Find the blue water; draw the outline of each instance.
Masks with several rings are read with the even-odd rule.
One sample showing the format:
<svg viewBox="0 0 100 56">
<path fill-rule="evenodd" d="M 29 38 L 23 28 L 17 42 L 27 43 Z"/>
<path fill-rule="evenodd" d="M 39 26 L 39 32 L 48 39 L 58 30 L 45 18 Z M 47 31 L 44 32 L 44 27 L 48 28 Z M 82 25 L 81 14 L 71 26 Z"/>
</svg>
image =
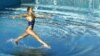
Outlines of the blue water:
<svg viewBox="0 0 100 56">
<path fill-rule="evenodd" d="M 0 56 L 100 56 L 100 23 L 100 19 L 98 15 L 91 14 L 87 12 L 83 13 L 84 12 L 68 12 L 68 11 L 64 13 L 58 14 L 58 12 L 54 11 L 53 12 L 47 11 L 46 13 L 43 11 L 38 13 L 43 14 L 48 14 L 46 15 L 52 14 L 51 18 L 36 18 L 36 22 L 35 24 L 34 31 L 46 42 L 51 46 L 51 49 L 41 48 L 41 44 L 35 40 L 32 36 L 28 36 L 28 37 L 20 41 L 19 45 L 17 46 L 16 47 L 12 41 L 12 40 L 16 38 L 24 32 L 27 26 L 27 20 L 26 22 L 25 18 L 21 18 L 11 19 L 10 16 L 12 16 L 20 14 L 26 13 L 26 8 L 28 7 L 24 7 L 27 5 L 16 8 L 10 8 L 5 11 L 0 11 Z"/>
</svg>

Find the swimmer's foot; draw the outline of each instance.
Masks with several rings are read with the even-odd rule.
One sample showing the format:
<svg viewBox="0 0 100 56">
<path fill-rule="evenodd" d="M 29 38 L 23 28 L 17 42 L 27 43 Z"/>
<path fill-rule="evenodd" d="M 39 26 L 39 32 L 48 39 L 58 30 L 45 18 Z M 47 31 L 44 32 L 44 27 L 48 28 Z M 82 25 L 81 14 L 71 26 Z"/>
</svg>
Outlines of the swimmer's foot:
<svg viewBox="0 0 100 56">
<path fill-rule="evenodd" d="M 42 45 L 46 48 L 52 48 L 48 45 L 46 44 Z"/>
<path fill-rule="evenodd" d="M 15 41 L 15 44 L 18 45 L 18 41 Z"/>
</svg>

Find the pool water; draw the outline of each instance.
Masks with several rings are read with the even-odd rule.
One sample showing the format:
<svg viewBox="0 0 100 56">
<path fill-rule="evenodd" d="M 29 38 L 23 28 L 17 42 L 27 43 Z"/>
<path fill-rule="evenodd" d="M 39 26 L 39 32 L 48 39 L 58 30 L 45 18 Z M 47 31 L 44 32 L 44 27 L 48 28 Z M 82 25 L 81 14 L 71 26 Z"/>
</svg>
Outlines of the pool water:
<svg viewBox="0 0 100 56">
<path fill-rule="evenodd" d="M 48 15 L 52 14 L 51 17 L 53 18 L 36 18 L 36 20 L 34 30 L 41 38 L 51 46 L 51 49 L 41 48 L 41 44 L 35 40 L 32 36 L 28 36 L 28 37 L 20 41 L 19 45 L 17 46 L 16 47 L 12 41 L 12 40 L 16 38 L 24 32 L 27 26 L 27 20 L 26 22 L 25 18 L 18 18 L 14 19 L 10 18 L 10 16 L 14 16 L 20 14 L 26 13 L 26 8 L 28 7 L 21 7 L 17 8 L 11 8 L 7 10 L 3 11 L 0 11 L 0 56 L 100 56 L 100 24 L 100 18 L 92 15 L 88 13 L 82 13 L 70 12 L 66 12 L 65 11 L 66 15 L 62 14 L 57 14 L 48 12 L 48 13 L 43 12 L 39 12 L 39 13 Z"/>
</svg>

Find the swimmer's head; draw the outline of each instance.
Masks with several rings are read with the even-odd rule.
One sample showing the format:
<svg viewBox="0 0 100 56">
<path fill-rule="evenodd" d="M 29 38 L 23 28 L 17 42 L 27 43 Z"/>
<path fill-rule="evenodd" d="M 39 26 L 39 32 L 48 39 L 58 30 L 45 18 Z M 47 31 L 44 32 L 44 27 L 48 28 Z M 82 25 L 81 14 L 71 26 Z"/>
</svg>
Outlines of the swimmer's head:
<svg viewBox="0 0 100 56">
<path fill-rule="evenodd" d="M 27 10 L 27 12 L 31 13 L 34 12 L 32 7 L 28 7 Z"/>
</svg>

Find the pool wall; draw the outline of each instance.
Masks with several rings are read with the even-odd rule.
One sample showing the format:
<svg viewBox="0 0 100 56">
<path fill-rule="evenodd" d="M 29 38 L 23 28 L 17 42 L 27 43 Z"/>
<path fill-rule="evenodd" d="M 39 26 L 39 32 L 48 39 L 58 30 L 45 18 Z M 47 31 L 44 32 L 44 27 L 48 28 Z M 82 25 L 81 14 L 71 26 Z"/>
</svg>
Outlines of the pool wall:
<svg viewBox="0 0 100 56">
<path fill-rule="evenodd" d="M 8 7 L 15 7 L 20 5 L 21 4 L 21 0 L 0 0 L 0 10 L 4 9 Z"/>
<path fill-rule="evenodd" d="M 35 0 L 21 0 L 21 4 L 26 3 L 34 3 L 35 5 Z"/>
</svg>

